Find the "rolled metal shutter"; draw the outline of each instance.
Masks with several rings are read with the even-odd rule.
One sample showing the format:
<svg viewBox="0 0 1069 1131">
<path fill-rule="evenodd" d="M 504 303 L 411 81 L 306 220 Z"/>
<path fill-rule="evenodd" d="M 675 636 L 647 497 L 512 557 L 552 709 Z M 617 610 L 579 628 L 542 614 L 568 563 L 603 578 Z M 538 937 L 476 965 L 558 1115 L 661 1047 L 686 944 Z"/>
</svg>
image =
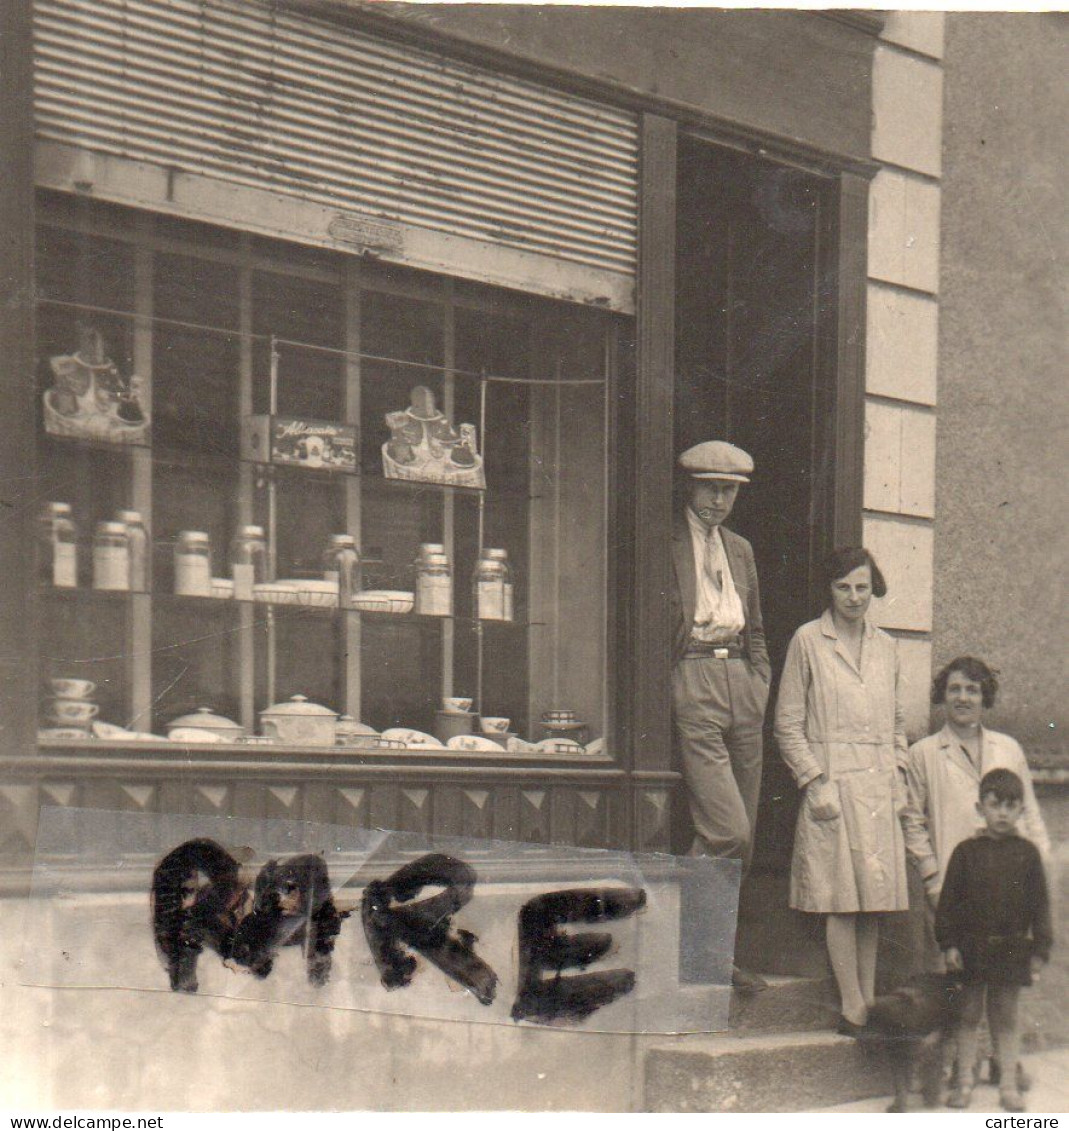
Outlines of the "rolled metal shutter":
<svg viewBox="0 0 1069 1131">
<path fill-rule="evenodd" d="M 368 230 L 362 219 L 385 225 L 378 249 L 389 256 L 391 227 L 452 238 L 461 275 L 470 240 L 615 278 L 617 284 L 634 276 L 636 249 L 637 122 L 633 114 L 272 6 L 232 0 L 35 0 L 36 120 L 39 141 L 249 188 L 340 210 L 326 243 Z"/>
</svg>

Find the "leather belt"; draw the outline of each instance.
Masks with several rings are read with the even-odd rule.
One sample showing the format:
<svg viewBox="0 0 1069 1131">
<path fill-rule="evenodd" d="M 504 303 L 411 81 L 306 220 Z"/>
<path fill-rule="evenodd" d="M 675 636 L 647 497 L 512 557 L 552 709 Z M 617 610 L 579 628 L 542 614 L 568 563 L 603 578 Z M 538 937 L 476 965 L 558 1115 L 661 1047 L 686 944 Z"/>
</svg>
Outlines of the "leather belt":
<svg viewBox="0 0 1069 1131">
<path fill-rule="evenodd" d="M 731 659 L 746 658 L 746 652 L 739 640 L 725 642 L 720 644 L 716 644 L 693 640 L 688 642 L 683 658 L 697 658 L 708 657 L 720 659 Z"/>
</svg>

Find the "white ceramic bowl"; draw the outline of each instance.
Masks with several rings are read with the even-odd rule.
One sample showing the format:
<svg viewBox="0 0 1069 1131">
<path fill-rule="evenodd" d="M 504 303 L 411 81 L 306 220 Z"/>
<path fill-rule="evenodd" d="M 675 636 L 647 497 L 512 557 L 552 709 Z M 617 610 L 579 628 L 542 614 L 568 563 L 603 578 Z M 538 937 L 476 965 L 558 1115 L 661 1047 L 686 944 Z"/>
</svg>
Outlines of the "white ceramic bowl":
<svg viewBox="0 0 1069 1131">
<path fill-rule="evenodd" d="M 414 593 L 405 591 L 385 590 L 363 590 L 353 595 L 353 606 L 360 611 L 367 612 L 379 612 L 397 614 L 406 614 L 411 612 L 414 606 Z"/>
<path fill-rule="evenodd" d="M 310 607 L 337 607 L 339 602 L 338 585 L 325 581 L 308 580 L 298 582 L 296 591 L 299 604 Z"/>
<path fill-rule="evenodd" d="M 466 714 L 470 711 L 473 704 L 473 698 L 455 697 L 444 697 L 442 701 L 444 711 L 456 714 Z"/>
<path fill-rule="evenodd" d="M 584 754 L 584 747 L 573 740 L 560 738 L 544 739 L 537 744 L 539 750 L 544 753 L 563 754 Z"/>
<path fill-rule="evenodd" d="M 409 728 L 390 728 L 381 733 L 381 739 L 404 742 L 407 747 L 428 747 L 441 749 L 443 745 L 440 740 L 428 734 Z"/>
<path fill-rule="evenodd" d="M 510 718 L 499 717 L 482 716 L 480 720 L 480 728 L 484 734 L 504 734 L 508 732 Z"/>
<path fill-rule="evenodd" d="M 482 751 L 501 752 L 502 748 L 500 744 L 486 737 L 471 735 L 459 735 L 450 739 L 447 744 L 447 749 L 474 752 Z"/>
<path fill-rule="evenodd" d="M 253 586 L 253 597 L 255 601 L 276 604 L 299 604 L 299 597 L 296 589 L 291 585 L 281 582 L 260 583 Z"/>
</svg>

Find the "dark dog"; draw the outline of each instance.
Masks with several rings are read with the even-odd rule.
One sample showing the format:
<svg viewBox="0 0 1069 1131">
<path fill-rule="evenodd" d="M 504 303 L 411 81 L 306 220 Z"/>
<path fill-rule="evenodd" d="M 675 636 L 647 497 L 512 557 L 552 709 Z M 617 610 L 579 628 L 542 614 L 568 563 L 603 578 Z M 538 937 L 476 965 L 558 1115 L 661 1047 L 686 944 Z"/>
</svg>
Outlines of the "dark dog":
<svg viewBox="0 0 1069 1131">
<path fill-rule="evenodd" d="M 891 1068 L 894 1087 L 894 1098 L 887 1111 L 902 1112 L 908 1110 L 910 1086 L 915 1072 L 919 1079 L 922 1096 L 927 1106 L 940 1104 L 944 1071 L 945 1050 L 955 1031 L 960 1010 L 960 983 L 946 976 L 930 974 L 920 984 L 902 987 L 889 994 L 878 997 L 868 1012 L 868 1018 L 861 1039 L 879 1055 L 885 1056 Z"/>
<path fill-rule="evenodd" d="M 231 947 L 231 959 L 262 979 L 270 974 L 277 951 L 282 946 L 304 944 L 307 974 L 310 983 L 319 986 L 324 985 L 329 977 L 335 940 L 340 931 L 342 919 L 350 913 L 339 913 L 333 900 L 326 865 L 321 856 L 309 854 L 292 858 L 281 863 L 270 860 L 257 875 L 252 911 L 236 928 Z"/>
</svg>

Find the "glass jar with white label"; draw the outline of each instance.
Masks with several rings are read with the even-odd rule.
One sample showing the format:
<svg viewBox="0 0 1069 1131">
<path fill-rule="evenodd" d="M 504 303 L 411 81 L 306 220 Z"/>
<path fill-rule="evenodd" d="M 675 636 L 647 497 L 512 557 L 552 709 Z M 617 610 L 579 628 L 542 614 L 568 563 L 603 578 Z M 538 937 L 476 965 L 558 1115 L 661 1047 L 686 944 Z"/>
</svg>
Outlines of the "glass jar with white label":
<svg viewBox="0 0 1069 1131">
<path fill-rule="evenodd" d="M 426 551 L 426 546 L 431 544 L 425 544 L 416 565 L 415 600 L 414 611 L 419 615 L 447 617 L 451 616 L 453 611 L 453 584 L 452 571 L 447 553 L 434 550 Z"/>
<path fill-rule="evenodd" d="M 511 578 L 508 564 L 499 556 L 489 556 L 496 551 L 484 550 L 476 567 L 474 577 L 474 606 L 477 619 L 488 621 L 503 621 L 511 619 L 509 612 L 509 599 L 511 587 Z M 497 551 L 495 555 L 499 555 L 505 551 Z"/>
<path fill-rule="evenodd" d="M 231 573 L 234 584 L 234 597 L 239 600 L 252 601 L 254 596 L 254 586 L 267 581 L 267 543 L 263 527 L 256 525 L 245 525 L 240 528 L 231 543 L 230 550 Z"/>
<path fill-rule="evenodd" d="M 211 576 L 211 547 L 209 534 L 198 531 L 181 531 L 177 538 L 174 555 L 175 594 L 185 596 L 212 597 Z"/>
<path fill-rule="evenodd" d="M 512 570 L 508 560 L 507 550 L 500 548 L 487 548 L 485 552 L 485 557 L 490 560 L 500 562 L 504 572 L 503 615 L 501 619 L 511 622 L 514 618 L 514 588 Z"/>
<path fill-rule="evenodd" d="M 338 584 L 338 603 L 341 608 L 351 608 L 354 594 L 359 591 L 361 582 L 360 567 L 360 559 L 355 537 L 348 534 L 331 534 L 323 558 L 324 572 L 324 580 Z"/>
<path fill-rule="evenodd" d="M 97 524 L 94 534 L 92 552 L 93 587 L 99 590 L 126 591 L 130 590 L 130 542 L 126 524 L 118 521 L 102 521 Z"/>
<path fill-rule="evenodd" d="M 118 511 L 116 518 L 126 526 L 129 542 L 129 587 L 132 591 L 145 592 L 148 588 L 148 535 L 141 514 L 136 510 L 128 509 Z"/>
<path fill-rule="evenodd" d="M 77 587 L 77 529 L 71 517 L 71 504 L 64 502 L 48 502 L 44 506 L 38 520 L 37 530 L 39 577 L 44 584 L 66 588 Z"/>
</svg>

